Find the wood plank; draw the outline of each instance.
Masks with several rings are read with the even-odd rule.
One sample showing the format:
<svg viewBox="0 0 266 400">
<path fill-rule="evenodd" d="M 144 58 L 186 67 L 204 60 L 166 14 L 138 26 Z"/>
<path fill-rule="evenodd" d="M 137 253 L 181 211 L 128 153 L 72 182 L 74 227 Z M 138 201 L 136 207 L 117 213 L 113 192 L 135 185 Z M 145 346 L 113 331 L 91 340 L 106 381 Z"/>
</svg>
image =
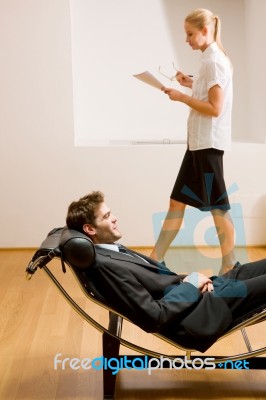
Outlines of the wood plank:
<svg viewBox="0 0 266 400">
<path fill-rule="evenodd" d="M 0 355 L 0 400 L 33 400 L 40 399 L 53 400 L 60 399 L 97 400 L 102 398 L 102 373 L 93 369 L 87 370 L 73 370 L 69 367 L 55 370 L 54 365 L 54 356 L 59 353 L 64 357 L 94 358 L 101 356 L 101 335 L 78 316 L 66 302 L 44 273 L 38 270 L 30 282 L 26 281 L 24 272 L 34 250 L 0 250 Z M 245 370 L 235 371 L 230 370 L 196 371 L 184 370 L 155 370 L 149 376 L 146 371 L 123 370 L 118 374 L 116 400 L 181 399 L 264 399 L 266 395 L 266 371 Z M 54 261 L 54 269 L 68 290 L 79 304 L 88 309 L 101 321 L 106 325 L 108 320 L 107 311 L 89 302 L 84 296 L 71 273 L 62 274 L 60 263 Z M 155 350 L 166 354 L 177 353 L 169 345 L 125 322 L 123 335 L 143 346 L 149 346 Z M 243 351 L 244 347 L 238 335 L 228 338 L 224 342 L 220 342 L 207 352 L 213 355 L 232 350 Z M 248 248 L 249 259 L 254 260 L 266 257 L 266 248 Z M 252 326 L 249 333 L 259 345 L 262 339 L 261 333 Z M 122 349 L 123 354 L 130 354 L 129 349 Z M 146 255 L 151 250 L 146 249 Z"/>
</svg>

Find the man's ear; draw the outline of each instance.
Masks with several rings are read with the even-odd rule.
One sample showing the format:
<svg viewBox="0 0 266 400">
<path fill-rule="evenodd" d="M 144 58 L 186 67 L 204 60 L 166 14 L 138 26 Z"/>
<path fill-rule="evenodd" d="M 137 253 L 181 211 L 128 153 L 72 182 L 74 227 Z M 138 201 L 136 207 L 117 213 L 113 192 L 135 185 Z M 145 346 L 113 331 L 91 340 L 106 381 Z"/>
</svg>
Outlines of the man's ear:
<svg viewBox="0 0 266 400">
<path fill-rule="evenodd" d="M 96 234 L 96 230 L 95 229 L 91 224 L 84 224 L 83 226 L 83 230 L 86 234 L 90 236 L 94 236 Z"/>
</svg>

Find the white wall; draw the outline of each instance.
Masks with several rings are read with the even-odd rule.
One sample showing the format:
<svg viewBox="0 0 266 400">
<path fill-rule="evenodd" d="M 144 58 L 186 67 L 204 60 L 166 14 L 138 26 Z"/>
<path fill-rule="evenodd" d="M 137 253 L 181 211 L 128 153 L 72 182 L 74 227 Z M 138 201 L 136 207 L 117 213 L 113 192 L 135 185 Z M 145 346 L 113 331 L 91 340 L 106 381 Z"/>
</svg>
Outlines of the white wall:
<svg viewBox="0 0 266 400">
<path fill-rule="evenodd" d="M 157 77 L 166 86 L 178 87 L 177 82 L 170 82 L 158 73 L 158 67 L 161 66 L 163 71 L 170 76 L 174 74 L 173 60 L 177 68 L 189 74 L 198 74 L 200 52 L 191 50 L 185 40 L 184 17 L 193 9 L 199 6 L 199 0 L 184 1 L 180 0 L 97 0 L 70 0 L 74 107 L 75 141 L 76 145 L 105 145 L 109 143 L 143 141 L 151 141 L 167 139 L 184 142 L 186 138 L 186 126 L 189 108 L 181 103 L 171 102 L 165 94 L 135 80 L 131 75 L 147 70 Z M 250 134 L 248 109 L 246 55 L 246 25 L 252 24 L 252 36 L 255 23 L 254 18 L 245 20 L 245 0 L 201 0 L 200 7 L 210 8 L 222 19 L 222 35 L 223 43 L 234 67 L 234 111 L 232 123 L 232 135 L 235 140 L 247 140 Z"/>
<path fill-rule="evenodd" d="M 100 148 L 74 148 L 70 30 L 69 2 L 64 0 L 0 0 L 0 48 L 1 52 L 0 75 L 0 119 L 1 135 L 0 158 L 1 198 L 0 216 L 1 224 L 0 247 L 25 247 L 38 246 L 51 228 L 64 225 L 67 206 L 74 199 L 78 198 L 91 190 L 100 189 L 106 193 L 106 200 L 120 221 L 120 227 L 124 234 L 124 242 L 130 245 L 150 245 L 154 243 L 152 220 L 152 215 L 157 212 L 166 210 L 169 195 L 184 152 L 184 145 L 171 146 Z M 232 152 L 226 154 L 225 160 L 226 180 L 228 187 L 236 181 L 240 189 L 234 194 L 243 204 L 248 243 L 266 243 L 265 232 L 265 195 L 266 191 L 264 176 L 266 152 L 265 145 L 235 143 Z"/>
<path fill-rule="evenodd" d="M 247 104 L 247 108 L 249 117 L 247 121 L 248 123 L 248 128 L 244 133 L 247 141 L 260 142 L 265 141 L 266 135 L 266 115 L 265 111 L 266 99 L 266 83 L 265 74 L 266 66 L 265 47 L 262 39 L 265 34 L 266 1 L 258 0 L 245 0 L 245 16 L 246 22 L 245 39 L 247 51 L 246 52 L 246 71 L 247 75 L 245 78 L 243 87 L 245 88 L 244 94 L 244 98 Z"/>
</svg>

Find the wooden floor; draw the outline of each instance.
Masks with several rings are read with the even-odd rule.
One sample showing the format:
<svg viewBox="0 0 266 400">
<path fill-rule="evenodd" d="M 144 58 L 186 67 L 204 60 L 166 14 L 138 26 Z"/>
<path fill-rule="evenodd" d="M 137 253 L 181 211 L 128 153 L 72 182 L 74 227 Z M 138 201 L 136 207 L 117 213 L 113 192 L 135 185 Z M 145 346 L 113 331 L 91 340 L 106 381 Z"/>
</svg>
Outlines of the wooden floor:
<svg viewBox="0 0 266 400">
<path fill-rule="evenodd" d="M 81 319 L 66 302 L 43 271 L 38 271 L 30 281 L 26 281 L 24 270 L 35 251 L 25 250 L 0 250 L 0 400 L 22 399 L 27 400 L 36 400 L 40 399 L 51 400 L 57 399 L 72 400 L 102 400 L 102 372 L 94 369 L 87 370 L 54 369 L 54 358 L 59 352 L 62 358 L 93 358 L 102 356 L 101 335 Z M 182 399 L 266 399 L 266 371 L 262 370 L 177 370 L 154 370 L 150 376 L 144 371 L 123 370 L 117 375 L 116 400 Z M 62 274 L 60 262 L 54 261 L 50 265 L 77 302 L 103 322 L 107 324 L 107 313 L 96 305 L 91 303 L 85 298 L 71 273 Z M 167 354 L 177 352 L 164 343 L 125 322 L 124 329 L 125 336 L 141 345 L 149 346 L 155 350 Z M 235 351 L 241 352 L 245 350 L 240 334 L 236 335 L 216 344 L 206 353 L 214 355 Z M 253 327 L 249 328 L 250 334 L 260 346 L 266 331 L 265 322 L 260 331 Z M 247 251 L 250 260 L 266 258 L 266 248 L 254 248 Z M 169 256 L 172 261 L 175 257 L 186 257 L 176 250 Z M 130 350 L 122 349 L 122 354 L 129 354 Z"/>
</svg>

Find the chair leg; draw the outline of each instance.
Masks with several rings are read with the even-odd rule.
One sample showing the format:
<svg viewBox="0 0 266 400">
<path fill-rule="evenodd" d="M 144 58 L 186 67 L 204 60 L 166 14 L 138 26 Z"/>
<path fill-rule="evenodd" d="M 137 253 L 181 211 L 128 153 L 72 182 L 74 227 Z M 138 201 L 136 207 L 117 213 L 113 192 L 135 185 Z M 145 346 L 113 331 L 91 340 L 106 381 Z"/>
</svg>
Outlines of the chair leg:
<svg viewBox="0 0 266 400">
<path fill-rule="evenodd" d="M 103 356 L 107 359 L 114 358 L 118 358 L 119 356 L 120 341 L 119 340 L 104 332 L 102 336 Z M 116 374 L 112 374 L 112 370 L 108 369 L 103 369 L 103 396 L 104 400 L 111 400 L 115 399 L 115 394 Z M 116 335 L 120 337 L 122 328 L 122 318 L 110 312 L 109 317 L 109 322 L 108 331 L 111 333 Z"/>
</svg>

